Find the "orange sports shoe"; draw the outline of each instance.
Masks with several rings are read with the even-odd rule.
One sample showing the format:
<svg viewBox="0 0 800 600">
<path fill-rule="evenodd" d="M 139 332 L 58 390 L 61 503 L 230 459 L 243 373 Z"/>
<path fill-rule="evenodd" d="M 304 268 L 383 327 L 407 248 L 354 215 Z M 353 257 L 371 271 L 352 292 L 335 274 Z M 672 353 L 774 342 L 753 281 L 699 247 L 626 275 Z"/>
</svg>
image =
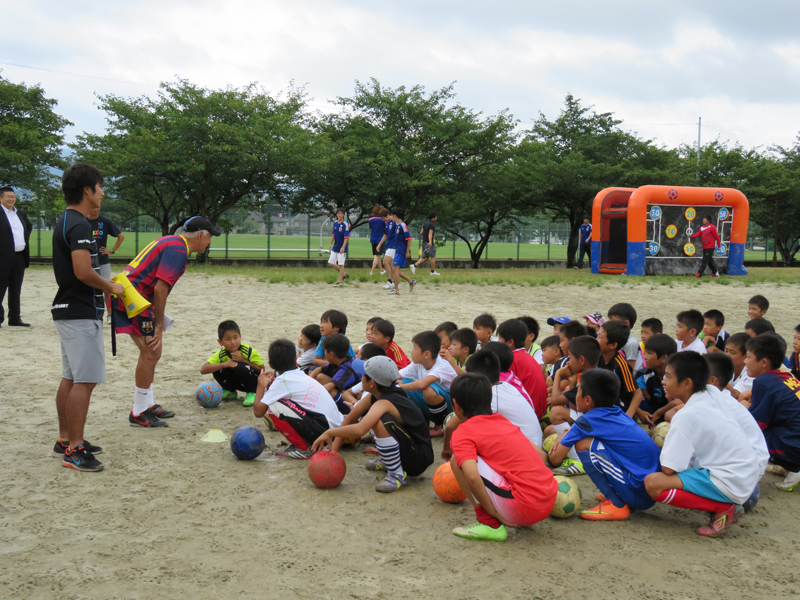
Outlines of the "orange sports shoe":
<svg viewBox="0 0 800 600">
<path fill-rule="evenodd" d="M 593 508 L 582 511 L 580 517 L 583 519 L 593 521 L 601 521 L 599 520 L 612 521 L 624 520 L 630 517 L 630 510 L 626 505 L 621 508 L 616 507 L 611 500 L 605 500 Z"/>
</svg>

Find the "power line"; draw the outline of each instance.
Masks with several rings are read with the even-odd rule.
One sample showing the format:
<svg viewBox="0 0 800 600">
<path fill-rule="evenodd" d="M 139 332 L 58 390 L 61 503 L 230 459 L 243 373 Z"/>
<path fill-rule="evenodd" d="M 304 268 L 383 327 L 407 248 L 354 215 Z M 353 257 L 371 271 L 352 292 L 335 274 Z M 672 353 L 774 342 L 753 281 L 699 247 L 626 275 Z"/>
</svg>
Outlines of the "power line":
<svg viewBox="0 0 800 600">
<path fill-rule="evenodd" d="M 84 74 L 75 73 L 53 69 L 19 64 L 7 62 L 0 62 L 1 65 L 46 72 L 97 80 L 141 86 L 146 87 L 151 87 L 151 84 L 147 84 L 136 82 L 97 76 Z"/>
</svg>

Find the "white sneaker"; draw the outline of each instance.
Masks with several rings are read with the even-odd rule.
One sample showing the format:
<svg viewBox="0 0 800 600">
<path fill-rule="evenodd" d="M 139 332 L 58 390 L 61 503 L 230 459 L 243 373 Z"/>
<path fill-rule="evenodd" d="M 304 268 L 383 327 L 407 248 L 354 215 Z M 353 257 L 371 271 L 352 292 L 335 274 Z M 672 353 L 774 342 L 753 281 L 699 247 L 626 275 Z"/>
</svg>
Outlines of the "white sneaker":
<svg viewBox="0 0 800 600">
<path fill-rule="evenodd" d="M 389 295 L 399 295 L 399 291 L 392 287 L 393 288 L 389 291 Z"/>
<path fill-rule="evenodd" d="M 774 484 L 780 489 L 790 492 L 792 491 L 800 485 L 800 472 L 789 472 L 784 480 L 784 481 Z"/>
<path fill-rule="evenodd" d="M 388 282 L 382 287 L 385 289 L 392 289 L 394 288 L 394 284 L 389 282 Z"/>
<path fill-rule="evenodd" d="M 410 267 L 413 275 L 414 274 L 416 273 L 416 266 L 413 262 Z"/>
<path fill-rule="evenodd" d="M 386 271 L 385 270 L 381 270 L 380 273 L 381 275 L 385 275 L 386 273 Z"/>
<path fill-rule="evenodd" d="M 433 276 L 438 276 L 442 275 L 440 273 L 435 271 L 431 271 L 430 275 Z"/>
</svg>

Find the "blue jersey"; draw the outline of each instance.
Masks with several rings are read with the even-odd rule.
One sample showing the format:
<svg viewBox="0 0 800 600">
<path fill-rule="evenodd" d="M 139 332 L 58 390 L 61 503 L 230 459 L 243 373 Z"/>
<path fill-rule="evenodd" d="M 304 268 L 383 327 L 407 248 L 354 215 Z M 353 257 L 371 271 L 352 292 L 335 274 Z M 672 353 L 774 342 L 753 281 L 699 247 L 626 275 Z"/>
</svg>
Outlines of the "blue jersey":
<svg viewBox="0 0 800 600">
<path fill-rule="evenodd" d="M 580 225 L 580 245 L 591 245 L 592 224 L 586 225 Z M 588 242 L 586 241 L 588 238 Z"/>
<path fill-rule="evenodd" d="M 345 240 L 349 239 L 349 226 L 345 220 L 341 224 L 338 221 L 333 223 L 333 243 L 332 252 L 341 252 L 341 250 Z"/>
<path fill-rule="evenodd" d="M 322 346 L 322 342 L 326 336 L 322 336 L 319 341 L 314 354 L 315 357 L 324 358 L 324 350 Z M 351 345 L 348 352 L 348 355 L 354 358 L 356 357 Z"/>
<path fill-rule="evenodd" d="M 622 411 L 618 405 L 610 408 L 595 408 L 579 417 L 560 443 L 565 446 L 570 447 L 585 437 L 593 437 L 602 442 L 606 450 L 628 474 L 627 479 L 639 484 L 643 483 L 645 477 L 659 469 L 660 450 L 650 436 Z"/>
<path fill-rule="evenodd" d="M 386 222 L 380 217 L 373 217 L 369 219 L 370 237 L 370 243 L 375 244 L 380 242 L 386 231 Z"/>
<path fill-rule="evenodd" d="M 408 244 L 411 239 L 410 231 L 404 222 L 396 223 L 396 230 L 394 240 L 394 246 L 396 250 L 396 255 L 405 256 Z"/>
<path fill-rule="evenodd" d="M 749 410 L 762 430 L 769 429 L 779 438 L 783 446 L 793 448 L 800 451 L 800 382 L 789 374 L 778 370 L 773 370 L 762 374 L 754 380 L 752 390 L 752 403 Z"/>
<path fill-rule="evenodd" d="M 395 237 L 397 224 L 393 221 L 389 221 L 386 226 L 386 231 L 385 235 L 387 236 L 386 249 L 395 249 Z"/>
</svg>

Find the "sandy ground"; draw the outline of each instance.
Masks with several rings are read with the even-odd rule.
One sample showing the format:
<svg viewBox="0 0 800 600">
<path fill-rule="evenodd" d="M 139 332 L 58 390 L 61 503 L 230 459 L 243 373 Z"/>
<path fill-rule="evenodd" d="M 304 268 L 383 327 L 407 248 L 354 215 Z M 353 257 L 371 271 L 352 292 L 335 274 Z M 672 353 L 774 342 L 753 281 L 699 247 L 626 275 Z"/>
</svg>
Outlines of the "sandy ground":
<svg viewBox="0 0 800 600">
<path fill-rule="evenodd" d="M 442 459 L 400 493 L 385 496 L 372 491 L 379 477 L 362 469 L 367 456 L 359 450 L 345 451 L 349 471 L 343 485 L 332 491 L 316 490 L 307 478 L 305 464 L 271 456 L 282 440 L 236 402 L 208 411 L 193 403 L 193 390 L 202 379 L 198 369 L 216 347 L 216 326 L 224 317 L 237 320 L 247 341 L 265 353 L 271 340 L 280 337 L 295 339 L 302 326 L 316 322 L 324 309 L 336 307 L 349 314 L 351 341 L 363 342 L 365 321 L 376 314 L 391 318 L 397 328 L 397 341 L 408 350 L 411 336 L 448 318 L 466 326 L 482 311 L 492 311 L 499 320 L 527 313 L 540 320 L 557 315 L 579 316 L 623 300 L 633 302 L 642 317 L 658 316 L 672 332 L 675 314 L 682 308 L 719 308 L 728 316 L 730 332 L 739 330 L 746 319 L 747 298 L 761 291 L 773 304 L 768 316 L 788 338 L 800 318 L 796 304 L 800 286 L 620 287 L 613 285 L 590 289 L 573 286 L 539 288 L 420 285 L 413 295 L 388 297 L 377 283 L 346 286 L 266 284 L 234 277 L 185 275 L 169 298 L 168 313 L 176 319 L 176 329 L 168 334 L 155 388 L 156 400 L 179 413 L 164 430 L 130 428 L 126 418 L 132 402 L 135 355 L 131 340 L 121 339 L 118 357 L 111 358 L 109 330 L 106 334 L 108 383 L 97 388 L 89 414 L 87 437 L 105 448 L 103 473 L 83 474 L 64 468 L 49 455 L 58 430 L 54 398 L 60 375 L 59 341 L 48 310 L 56 288 L 50 270 L 30 270 L 23 289 L 23 318 L 34 325 L 28 330 L 0 328 L 0 357 L 4 366 L 0 386 L 0 444 L 6 464 L 0 484 L 0 598 L 50 599 L 105 598 L 479 598 L 646 598 L 796 598 L 800 495 L 775 490 L 776 476 L 764 476 L 761 504 L 722 540 L 701 539 L 694 530 L 706 520 L 702 514 L 660 506 L 615 524 L 549 519 L 530 528 L 513 531 L 505 544 L 473 543 L 451 536 L 451 528 L 475 520 L 466 505 L 445 505 L 434 496 L 430 478 Z M 213 427 L 228 433 L 245 424 L 260 426 L 267 438 L 268 449 L 257 462 L 236 462 L 227 445 L 199 441 Z M 576 478 L 590 507 L 596 491 L 588 477 Z M 442 442 L 433 442 L 437 457 Z"/>
</svg>

